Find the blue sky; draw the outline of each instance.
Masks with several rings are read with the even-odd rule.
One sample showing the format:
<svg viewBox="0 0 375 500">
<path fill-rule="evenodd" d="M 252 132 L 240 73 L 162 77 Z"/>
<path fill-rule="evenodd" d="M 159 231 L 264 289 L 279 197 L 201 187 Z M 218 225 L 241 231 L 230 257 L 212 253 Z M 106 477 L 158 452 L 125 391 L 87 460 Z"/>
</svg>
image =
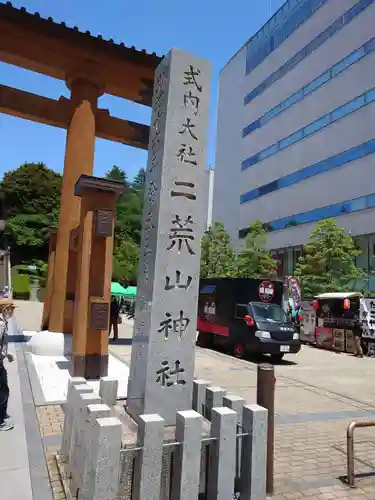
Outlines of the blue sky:
<svg viewBox="0 0 375 500">
<path fill-rule="evenodd" d="M 208 164 L 213 166 L 218 76 L 219 72 L 228 60 L 267 20 L 284 2 L 284 0 L 173 0 L 146 1 L 122 0 L 63 0 L 13 0 L 13 5 L 18 8 L 23 6 L 30 12 L 39 12 L 42 17 L 51 17 L 57 22 L 65 21 L 68 26 L 78 26 L 81 31 L 89 30 L 94 35 L 101 34 L 104 38 L 109 39 L 162 55 L 173 46 L 210 60 L 213 66 L 213 77 L 210 122 Z M 0 114 L 0 178 L 6 171 L 15 169 L 23 162 L 42 161 L 54 170 L 62 172 L 63 166 L 66 131 Z M 97 138 L 96 145 L 94 174 L 100 176 L 104 175 L 114 164 L 124 168 L 131 179 L 141 167 L 146 165 L 146 152 Z M 14 67 L 0 63 L 0 83 L 56 99 L 62 95 L 69 97 L 69 92 L 63 82 Z M 102 96 L 99 103 L 100 107 L 109 108 L 112 115 L 148 124 L 150 119 L 150 109 L 110 96 Z"/>
</svg>

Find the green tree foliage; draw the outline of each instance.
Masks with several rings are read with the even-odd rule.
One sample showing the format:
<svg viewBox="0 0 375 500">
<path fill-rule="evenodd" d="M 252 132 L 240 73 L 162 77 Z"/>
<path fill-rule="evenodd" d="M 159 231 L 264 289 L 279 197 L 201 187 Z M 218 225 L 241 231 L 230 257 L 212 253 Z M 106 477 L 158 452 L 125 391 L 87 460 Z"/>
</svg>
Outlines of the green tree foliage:
<svg viewBox="0 0 375 500">
<path fill-rule="evenodd" d="M 226 232 L 222 223 L 215 222 L 209 229 L 203 237 L 201 244 L 201 278 L 220 277 L 231 277 L 235 276 L 236 266 L 236 254 L 231 245 L 230 237 L 227 232 Z"/>
<path fill-rule="evenodd" d="M 48 251 L 48 242 L 50 230 L 57 227 L 60 198 L 60 192 L 62 179 L 61 175 L 48 168 L 41 163 L 25 163 L 15 170 L 5 174 L 0 186 L 0 190 L 3 203 L 4 218 L 8 221 L 6 230 L 7 242 L 12 248 L 13 263 L 28 262 L 35 260 L 46 260 Z"/>
<path fill-rule="evenodd" d="M 127 285 L 136 282 L 137 278 L 139 258 L 139 246 L 130 239 L 126 239 L 118 244 L 113 257 L 113 270 L 112 272 L 113 280 Z"/>
<path fill-rule="evenodd" d="M 118 199 L 116 207 L 115 246 L 113 262 L 113 279 L 122 282 L 132 282 L 136 281 L 137 275 L 141 229 L 141 222 L 143 202 L 143 184 L 141 170 L 137 175 L 133 183 L 129 184 L 125 171 L 115 165 L 107 174 L 106 177 L 124 183 L 126 188 L 124 194 Z"/>
<path fill-rule="evenodd" d="M 132 185 L 133 189 L 138 190 L 143 190 L 144 188 L 145 183 L 146 173 L 144 168 L 140 168 L 133 181 Z"/>
<path fill-rule="evenodd" d="M 4 209 L 6 217 L 16 216 L 22 214 L 39 214 L 55 212 L 59 209 L 62 176 L 50 169 L 43 162 L 37 163 L 25 163 L 15 170 L 5 173 L 1 185 L 1 191 L 4 202 Z"/>
<path fill-rule="evenodd" d="M 125 171 L 119 167 L 115 165 L 114 165 L 111 170 L 107 173 L 107 178 L 111 179 L 115 181 L 121 182 L 127 185 L 128 187 L 128 184 L 127 175 Z"/>
<path fill-rule="evenodd" d="M 8 244 L 12 247 L 12 265 L 26 264 L 36 264 L 38 268 L 38 275 L 41 281 L 45 280 L 46 264 L 44 270 L 43 263 L 47 262 L 48 250 L 48 242 L 51 230 L 57 229 L 60 204 L 61 176 L 41 163 L 25 163 L 15 170 L 5 174 L 0 186 L 0 195 L 2 199 L 2 217 L 6 219 L 7 223 L 6 235 Z M 138 264 L 145 175 L 145 169 L 140 169 L 132 183 L 128 179 L 126 172 L 115 164 L 105 177 L 121 182 L 125 185 L 125 193 L 118 199 L 116 208 L 117 214 L 115 232 L 115 247 L 113 263 L 113 275 L 118 281 L 127 282 L 136 282 Z"/>
<path fill-rule="evenodd" d="M 250 227 L 243 246 L 239 254 L 237 262 L 238 270 L 237 274 L 239 277 L 256 278 L 265 278 L 274 279 L 277 274 L 277 261 L 273 258 L 271 253 L 266 249 L 267 237 L 267 230 L 261 222 L 258 220 L 253 222 Z"/>
<path fill-rule="evenodd" d="M 343 228 L 337 226 L 334 219 L 326 219 L 316 225 L 309 237 L 308 243 L 304 245 L 302 254 L 297 265 L 296 271 L 296 275 L 299 276 L 303 292 L 307 296 L 312 296 L 326 292 L 333 292 L 348 291 L 351 280 L 357 280 L 363 277 L 363 272 L 355 267 L 355 257 L 359 255 L 362 251 L 356 249 L 354 242 L 351 236 L 346 234 Z"/>
<path fill-rule="evenodd" d="M 143 203 L 143 191 L 140 183 L 136 183 L 136 188 L 134 188 L 134 181 L 131 185 L 127 180 L 127 175 L 123 170 L 116 166 L 115 166 L 107 173 L 106 177 L 116 181 L 124 182 L 125 186 L 125 193 L 118 199 L 116 207 L 116 239 L 119 241 L 125 241 L 129 239 L 136 243 L 138 245 L 140 244 L 141 222 Z M 140 177 L 140 173 L 138 173 L 136 177 Z"/>
</svg>

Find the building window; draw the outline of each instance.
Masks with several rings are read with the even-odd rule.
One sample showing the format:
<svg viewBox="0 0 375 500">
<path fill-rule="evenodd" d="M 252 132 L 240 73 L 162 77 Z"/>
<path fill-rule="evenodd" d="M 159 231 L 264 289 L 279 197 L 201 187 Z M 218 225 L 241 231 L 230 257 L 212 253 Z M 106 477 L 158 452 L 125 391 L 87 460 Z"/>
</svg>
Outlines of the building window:
<svg viewBox="0 0 375 500">
<path fill-rule="evenodd" d="M 290 186 L 314 176 L 334 169 L 342 166 L 366 156 L 375 153 L 375 139 L 367 142 L 314 164 L 280 178 L 241 195 L 240 198 L 240 204 L 242 204 L 280 189 Z"/>
<path fill-rule="evenodd" d="M 373 4 L 375 0 L 359 0 L 351 9 L 341 16 L 333 23 L 300 51 L 290 59 L 282 66 L 248 94 L 244 99 L 245 105 L 263 92 L 273 84 L 278 79 L 282 77 L 293 68 L 302 60 L 310 55 L 313 51 L 324 43 L 328 39 L 336 34 L 341 28 L 349 23 L 366 8 Z M 273 44 L 268 41 L 264 42 L 263 47 L 259 47 L 255 53 L 254 49 L 254 37 L 248 44 L 246 50 L 246 74 L 250 73 L 253 69 L 263 61 L 285 38 L 274 35 L 274 39 Z M 319 7 L 323 4 L 325 0 L 321 0 Z M 295 25 L 295 30 L 302 22 L 298 25 Z M 305 18 L 310 17 L 311 13 Z"/>
<path fill-rule="evenodd" d="M 346 103 L 338 108 L 309 124 L 269 147 L 243 161 L 240 168 L 243 170 L 284 149 L 309 136 L 342 118 L 343 118 L 372 102 L 375 98 L 375 88 L 370 90 Z"/>
<path fill-rule="evenodd" d="M 244 319 L 246 315 L 248 315 L 249 314 L 247 305 L 241 304 L 236 304 L 235 306 L 234 317 L 237 319 Z"/>
<path fill-rule="evenodd" d="M 285 111 L 295 104 L 311 94 L 311 93 L 320 88 L 326 83 L 350 67 L 355 63 L 359 61 L 364 57 L 372 53 L 375 49 L 375 37 L 369 41 L 334 65 L 327 71 L 320 75 L 309 83 L 293 94 L 259 118 L 243 129 L 243 137 L 245 137 L 255 130 L 263 126 L 271 120 Z"/>
<path fill-rule="evenodd" d="M 294 0 L 288 0 L 270 20 L 257 35 L 251 39 L 247 46 L 246 69 L 247 74 L 253 70 L 257 66 L 300 26 L 320 7 L 328 0 L 303 0 L 296 4 Z"/>
<path fill-rule="evenodd" d="M 355 244 L 357 249 L 361 251 L 361 254 L 356 257 L 356 264 L 357 268 L 362 269 L 365 273 L 369 273 L 369 237 L 367 234 L 362 236 L 357 236 L 353 238 Z"/>
<path fill-rule="evenodd" d="M 276 260 L 278 261 L 277 268 L 277 276 L 279 277 L 283 277 L 285 274 L 284 270 L 285 268 L 285 255 L 284 250 L 278 250 L 276 256 Z"/>
<path fill-rule="evenodd" d="M 275 231 L 302 224 L 319 221 L 325 219 L 339 216 L 345 214 L 352 213 L 375 207 L 375 194 L 364 196 L 351 200 L 338 203 L 324 207 L 317 208 L 307 212 L 285 217 L 272 221 L 266 223 L 268 231 Z M 239 238 L 243 238 L 248 233 L 248 229 L 241 229 L 239 232 Z"/>
<path fill-rule="evenodd" d="M 370 234 L 368 243 L 369 249 L 369 273 L 373 275 L 375 275 L 375 234 Z"/>
<path fill-rule="evenodd" d="M 302 252 L 301 248 L 295 248 L 293 254 L 294 259 L 293 264 L 294 272 L 295 274 L 297 264 L 299 263 L 299 258 L 301 257 L 302 253 Z"/>
<path fill-rule="evenodd" d="M 286 274 L 288 275 L 292 275 L 294 270 L 293 263 L 293 250 L 291 247 L 286 249 Z"/>
</svg>

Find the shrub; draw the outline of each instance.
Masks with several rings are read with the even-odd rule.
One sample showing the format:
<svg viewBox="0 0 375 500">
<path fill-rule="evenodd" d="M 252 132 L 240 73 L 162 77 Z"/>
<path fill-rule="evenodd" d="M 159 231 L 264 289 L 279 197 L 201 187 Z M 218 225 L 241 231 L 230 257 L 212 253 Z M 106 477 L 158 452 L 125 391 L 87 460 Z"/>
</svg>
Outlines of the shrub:
<svg viewBox="0 0 375 500">
<path fill-rule="evenodd" d="M 19 274 L 16 272 L 12 272 L 12 280 L 13 298 L 23 300 L 29 300 L 30 294 L 29 276 L 25 274 Z"/>
</svg>

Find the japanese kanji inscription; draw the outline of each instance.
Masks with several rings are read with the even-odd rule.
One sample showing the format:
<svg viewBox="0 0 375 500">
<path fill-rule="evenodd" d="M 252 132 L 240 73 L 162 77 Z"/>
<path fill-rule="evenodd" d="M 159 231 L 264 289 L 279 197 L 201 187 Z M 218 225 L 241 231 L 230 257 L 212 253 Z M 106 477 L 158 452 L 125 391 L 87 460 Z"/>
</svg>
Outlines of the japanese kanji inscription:
<svg viewBox="0 0 375 500">
<path fill-rule="evenodd" d="M 159 65 L 155 75 L 146 182 L 136 309 L 128 390 L 128 412 L 134 417 L 144 413 L 159 413 L 169 425 L 174 423 L 176 411 L 190 409 L 194 371 L 197 305 L 200 259 L 200 241 L 205 229 L 207 208 L 205 161 L 209 108 L 209 97 L 211 68 L 208 62 L 173 48 Z M 152 306 L 145 307 L 145 302 Z"/>
<path fill-rule="evenodd" d="M 181 375 L 185 370 L 180 367 L 181 362 L 177 359 L 174 363 L 174 368 L 172 371 L 168 361 L 162 361 L 161 364 L 162 366 L 156 372 L 156 383 L 161 385 L 163 387 L 171 387 L 177 384 L 185 385 L 186 383 L 184 379 L 183 379 Z"/>
<path fill-rule="evenodd" d="M 360 313 L 360 320 L 362 328 L 362 338 L 375 338 L 375 298 L 364 298 L 361 300 Z"/>
<path fill-rule="evenodd" d="M 192 281 L 192 276 L 187 276 L 187 278 L 185 282 L 181 282 L 181 272 L 178 270 L 176 270 L 176 277 L 175 282 L 172 283 L 170 276 L 166 276 L 165 281 L 165 290 L 172 290 L 176 288 L 188 289 Z"/>
</svg>

